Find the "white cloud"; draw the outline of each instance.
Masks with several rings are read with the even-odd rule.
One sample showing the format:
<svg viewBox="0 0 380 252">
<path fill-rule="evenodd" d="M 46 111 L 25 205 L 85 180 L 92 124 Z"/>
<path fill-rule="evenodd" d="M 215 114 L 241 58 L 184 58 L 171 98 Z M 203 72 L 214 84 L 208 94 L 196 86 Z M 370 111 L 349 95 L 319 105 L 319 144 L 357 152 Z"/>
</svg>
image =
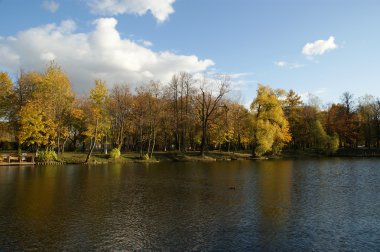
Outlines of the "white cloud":
<svg viewBox="0 0 380 252">
<path fill-rule="evenodd" d="M 45 52 L 40 55 L 40 59 L 44 61 L 52 61 L 56 59 L 56 57 L 54 53 L 50 52 Z"/>
<path fill-rule="evenodd" d="M 174 13 L 173 5 L 176 0 L 86 0 L 91 12 L 95 14 L 108 15 L 132 14 L 145 15 L 149 10 L 158 22 L 163 22 L 168 18 L 170 14 Z"/>
<path fill-rule="evenodd" d="M 314 42 L 310 43 L 307 43 L 303 48 L 302 53 L 307 56 L 322 55 L 328 51 L 338 48 L 338 46 L 335 42 L 335 37 L 331 36 L 326 40 L 318 40 Z"/>
<path fill-rule="evenodd" d="M 283 61 L 278 61 L 274 62 L 275 65 L 280 67 L 284 67 L 287 66 L 287 62 Z"/>
<path fill-rule="evenodd" d="M 143 40 L 142 42 L 143 46 L 148 47 L 152 47 L 153 45 L 153 43 L 152 42 L 147 40 Z"/>
<path fill-rule="evenodd" d="M 135 85 L 153 79 L 165 82 L 169 81 L 172 75 L 181 71 L 194 72 L 203 71 L 214 64 L 210 59 L 200 60 L 196 55 L 181 55 L 168 51 L 156 52 L 130 39 L 122 38 L 116 28 L 117 20 L 113 18 L 104 18 L 93 21 L 96 27 L 91 33 L 75 33 L 76 26 L 74 22 L 70 20 L 64 21 L 59 24 L 51 24 L 22 31 L 15 36 L 0 40 L 0 67 L 8 68 L 15 72 L 22 68 L 26 70 L 43 70 L 49 61 L 53 59 L 69 74 L 75 90 L 80 92 L 85 91 L 92 87 L 94 79 L 100 78 L 106 80 L 109 85 L 116 83 L 125 82 Z"/>
<path fill-rule="evenodd" d="M 253 75 L 253 73 L 249 72 L 243 72 L 239 73 L 234 73 L 228 74 L 231 78 L 232 79 L 237 79 L 251 75 Z"/>
<path fill-rule="evenodd" d="M 303 67 L 304 65 L 299 64 L 295 63 L 291 63 L 284 61 L 275 61 L 274 64 L 279 67 L 284 68 L 294 69 Z"/>
<path fill-rule="evenodd" d="M 55 13 L 59 8 L 59 3 L 56 2 L 52 0 L 50 1 L 47 0 L 43 1 L 43 2 L 41 6 L 46 10 L 52 12 L 50 13 Z"/>
</svg>

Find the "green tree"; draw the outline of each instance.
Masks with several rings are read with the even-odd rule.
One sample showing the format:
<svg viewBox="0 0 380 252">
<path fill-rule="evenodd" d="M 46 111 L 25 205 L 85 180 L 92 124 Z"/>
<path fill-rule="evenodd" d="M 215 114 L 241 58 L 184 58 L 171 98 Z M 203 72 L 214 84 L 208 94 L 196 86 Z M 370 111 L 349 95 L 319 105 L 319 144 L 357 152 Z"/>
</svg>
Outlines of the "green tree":
<svg viewBox="0 0 380 252">
<path fill-rule="evenodd" d="M 302 108 L 302 104 L 303 104 L 300 96 L 295 92 L 291 89 L 287 94 L 286 96 L 284 110 L 285 115 L 289 123 L 289 126 L 290 132 L 292 136 L 292 140 L 291 144 L 293 148 L 296 148 L 300 138 L 300 124 L 302 123 L 301 112 Z"/>
</svg>

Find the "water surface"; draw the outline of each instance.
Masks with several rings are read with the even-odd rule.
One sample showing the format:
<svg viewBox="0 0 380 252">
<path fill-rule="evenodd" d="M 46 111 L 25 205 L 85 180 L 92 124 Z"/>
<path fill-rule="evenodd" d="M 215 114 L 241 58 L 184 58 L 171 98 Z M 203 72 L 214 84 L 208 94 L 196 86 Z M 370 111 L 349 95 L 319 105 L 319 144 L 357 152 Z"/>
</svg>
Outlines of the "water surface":
<svg viewBox="0 0 380 252">
<path fill-rule="evenodd" d="M 312 160 L 242 161 L 205 163 L 173 163 L 90 166 L 0 167 L 0 251 L 28 250 L 73 251 L 96 250 L 166 250 L 177 251 L 192 250 L 251 251 L 256 250 L 279 251 L 380 251 L 380 159 L 316 159 Z"/>
</svg>

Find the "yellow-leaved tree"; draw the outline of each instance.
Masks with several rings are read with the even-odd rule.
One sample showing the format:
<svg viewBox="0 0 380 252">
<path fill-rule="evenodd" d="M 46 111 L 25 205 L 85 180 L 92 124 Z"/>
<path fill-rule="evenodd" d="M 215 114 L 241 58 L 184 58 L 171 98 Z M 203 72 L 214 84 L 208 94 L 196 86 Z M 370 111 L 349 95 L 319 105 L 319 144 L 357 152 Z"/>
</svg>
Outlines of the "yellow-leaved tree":
<svg viewBox="0 0 380 252">
<path fill-rule="evenodd" d="M 88 162 L 97 143 L 101 138 L 105 136 L 110 127 L 110 122 L 106 107 L 108 98 L 108 90 L 104 81 L 100 80 L 95 80 L 95 87 L 90 90 L 90 94 L 85 107 L 86 119 L 86 130 L 83 134 L 90 139 L 90 147 L 85 162 L 86 163 Z"/>
<path fill-rule="evenodd" d="M 20 118 L 20 129 L 18 132 L 18 138 L 21 144 L 25 144 L 29 146 L 35 146 L 36 152 L 37 153 L 40 147 L 44 146 L 48 149 L 54 146 L 57 134 L 55 130 L 56 126 L 55 122 L 50 118 L 46 114 L 42 106 L 36 102 L 27 102 L 21 109 L 18 114 Z"/>
<path fill-rule="evenodd" d="M 41 90 L 36 98 L 43 101 L 46 112 L 51 119 L 55 122 L 57 135 L 56 140 L 56 144 L 58 152 L 62 152 L 63 146 L 69 135 L 69 126 L 70 121 L 68 120 L 72 112 L 74 101 L 74 94 L 72 90 L 71 83 L 67 75 L 58 65 L 53 62 L 51 62 L 44 74 Z"/>
<path fill-rule="evenodd" d="M 254 141 L 253 156 L 261 156 L 270 152 L 277 154 L 281 151 L 285 144 L 291 141 L 291 136 L 289 132 L 289 126 L 282 107 L 282 102 L 278 97 L 284 94 L 283 90 L 274 90 L 268 86 L 266 86 L 259 84 L 257 92 L 257 96 L 251 105 L 252 120 L 254 132 L 253 141 Z"/>
<path fill-rule="evenodd" d="M 4 72 L 0 72 L 0 118 L 4 117 L 8 117 L 10 109 L 11 104 L 12 90 L 13 85 L 8 73 Z"/>
</svg>

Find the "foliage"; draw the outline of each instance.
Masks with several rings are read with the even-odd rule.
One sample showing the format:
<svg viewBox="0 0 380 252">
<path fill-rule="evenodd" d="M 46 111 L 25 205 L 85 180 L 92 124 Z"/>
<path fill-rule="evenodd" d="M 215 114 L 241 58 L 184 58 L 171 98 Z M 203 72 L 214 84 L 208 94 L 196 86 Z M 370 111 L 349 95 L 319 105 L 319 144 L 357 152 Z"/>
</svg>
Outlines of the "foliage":
<svg viewBox="0 0 380 252">
<path fill-rule="evenodd" d="M 116 148 L 115 148 L 111 150 L 110 155 L 111 158 L 116 159 L 120 158 L 121 154 L 120 149 Z"/>
<path fill-rule="evenodd" d="M 86 113 L 87 117 L 85 119 L 85 127 L 86 129 L 83 133 L 83 135 L 90 139 L 91 144 L 89 150 L 85 163 L 87 163 L 98 141 L 99 141 L 106 135 L 108 131 L 110 126 L 110 122 L 107 110 L 108 90 L 104 81 L 100 80 L 95 80 L 95 87 L 90 90 L 90 94 L 87 100 L 84 104 L 84 109 Z"/>
<path fill-rule="evenodd" d="M 45 151 L 40 151 L 38 152 L 36 157 L 37 161 L 42 162 L 57 161 L 59 160 L 57 155 L 55 151 L 47 150 Z"/>
<path fill-rule="evenodd" d="M 12 92 L 12 87 L 13 85 L 11 80 L 9 76 L 6 72 L 0 72 L 0 118 L 8 116 L 11 104 Z"/>
<path fill-rule="evenodd" d="M 249 110 L 237 102 L 227 98 L 231 78 L 227 76 L 196 78 L 188 73 L 175 74 L 169 84 L 164 86 L 158 81 L 149 81 L 131 93 L 129 84 L 117 84 L 109 92 L 105 82 L 97 79 L 93 88 L 86 96 L 74 96 L 68 76 L 54 61 L 42 72 L 31 71 L 27 72 L 22 71 L 14 83 L 6 72 L 0 72 L 0 119 L 4 130 L 0 134 L 0 138 L 7 141 L 16 141 L 20 148 L 54 150 L 61 154 L 65 147 L 87 150 L 90 156 L 93 150 L 104 148 L 108 141 L 119 150 L 139 151 L 141 158 L 151 158 L 155 151 L 176 151 L 183 152 L 196 150 L 204 154 L 205 151 L 215 149 L 226 151 L 252 150 L 254 155 L 279 154 L 284 148 L 305 150 L 309 149 L 320 153 L 333 154 L 339 147 L 350 148 L 360 147 L 380 148 L 380 100 L 373 96 L 367 95 L 355 100 L 352 94 L 344 92 L 339 103 L 322 106 L 317 96 L 309 95 L 309 102 L 304 103 L 299 95 L 292 90 L 273 89 L 259 84 L 256 97 Z"/>
<path fill-rule="evenodd" d="M 55 129 L 56 125 L 54 121 L 48 117 L 43 108 L 39 103 L 28 102 L 25 106 L 23 106 L 19 113 L 20 121 L 20 129 L 18 133 L 18 136 L 20 143 L 24 143 L 28 145 L 34 145 L 38 147 L 43 146 L 49 147 L 55 145 L 55 139 L 57 134 Z"/>
<path fill-rule="evenodd" d="M 251 105 L 251 113 L 253 114 L 252 123 L 254 126 L 254 141 L 255 147 L 254 152 L 256 156 L 261 156 L 266 153 L 271 152 L 278 154 L 282 149 L 286 143 L 290 142 L 291 138 L 288 122 L 284 114 L 281 101 L 279 98 L 284 92 L 280 90 L 274 90 L 267 86 L 259 85 L 257 92 L 257 96 Z"/>
<path fill-rule="evenodd" d="M 329 154 L 333 154 L 336 153 L 339 147 L 339 138 L 337 134 L 332 135 L 334 136 L 329 136 L 328 141 L 327 153 Z"/>
<path fill-rule="evenodd" d="M 142 158 L 144 160 L 149 160 L 150 159 L 149 154 L 144 154 Z"/>
</svg>

